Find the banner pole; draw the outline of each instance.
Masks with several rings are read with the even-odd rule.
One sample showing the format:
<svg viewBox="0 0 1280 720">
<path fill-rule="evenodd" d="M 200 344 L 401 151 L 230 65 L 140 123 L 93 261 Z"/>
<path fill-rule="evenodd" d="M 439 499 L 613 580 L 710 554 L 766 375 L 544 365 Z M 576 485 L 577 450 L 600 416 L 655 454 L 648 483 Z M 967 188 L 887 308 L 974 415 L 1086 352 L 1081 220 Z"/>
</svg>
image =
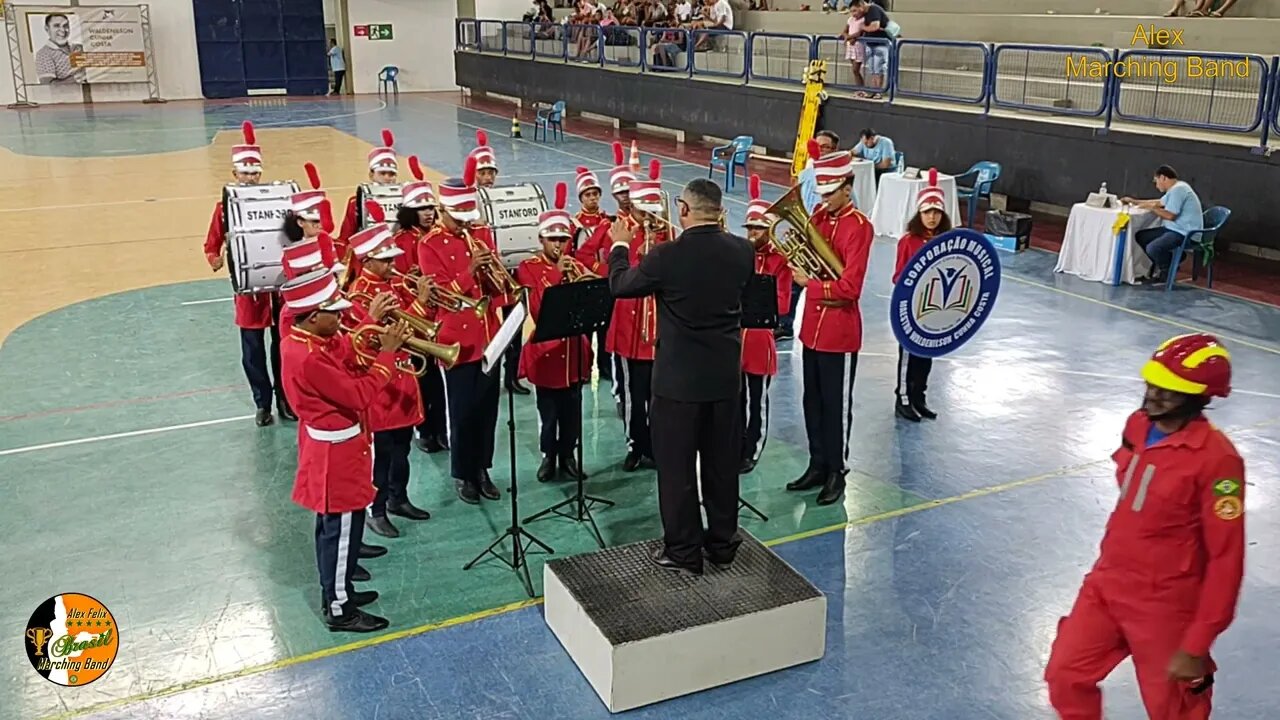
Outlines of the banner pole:
<svg viewBox="0 0 1280 720">
<path fill-rule="evenodd" d="M 15 9 L 13 4 L 9 2 L 3 2 L 4 18 L 9 48 L 10 62 L 15 98 L 15 102 L 7 106 L 8 109 L 28 109 L 38 107 L 35 103 L 30 102 L 28 98 L 22 63 L 22 58 Z"/>
<path fill-rule="evenodd" d="M 162 104 L 168 102 L 160 96 L 158 74 L 154 59 L 152 32 L 149 14 L 149 5 L 143 4 L 138 5 L 143 33 L 146 71 L 149 97 L 145 100 L 143 104 Z"/>
</svg>

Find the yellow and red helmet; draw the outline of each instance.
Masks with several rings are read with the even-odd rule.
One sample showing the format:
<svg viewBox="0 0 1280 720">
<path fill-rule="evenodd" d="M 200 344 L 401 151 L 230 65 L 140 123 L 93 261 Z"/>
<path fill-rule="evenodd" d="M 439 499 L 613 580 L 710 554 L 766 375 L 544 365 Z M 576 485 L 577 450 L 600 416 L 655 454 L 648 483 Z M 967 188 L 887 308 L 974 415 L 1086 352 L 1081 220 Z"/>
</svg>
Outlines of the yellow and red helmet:
<svg viewBox="0 0 1280 720">
<path fill-rule="evenodd" d="M 1177 336 L 1168 340 L 1161 345 L 1142 369 L 1142 376 L 1145 381 L 1156 387 L 1189 395 L 1216 397 L 1228 397 L 1231 389 L 1231 365 L 1229 352 L 1214 336 L 1202 333 Z"/>
</svg>

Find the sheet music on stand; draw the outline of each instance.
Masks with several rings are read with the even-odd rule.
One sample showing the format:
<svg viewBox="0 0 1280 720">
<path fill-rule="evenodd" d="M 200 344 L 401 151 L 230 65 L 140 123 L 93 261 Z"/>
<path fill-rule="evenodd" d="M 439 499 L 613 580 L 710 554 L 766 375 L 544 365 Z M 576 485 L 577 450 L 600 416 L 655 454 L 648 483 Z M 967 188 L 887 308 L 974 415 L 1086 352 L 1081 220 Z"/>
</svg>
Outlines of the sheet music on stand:
<svg viewBox="0 0 1280 720">
<path fill-rule="evenodd" d="M 741 324 L 744 329 L 774 329 L 778 327 L 777 278 L 771 275 L 763 274 L 753 274 L 749 280 L 743 294 Z"/>
<path fill-rule="evenodd" d="M 512 307 L 496 335 L 484 351 L 482 362 L 482 372 L 489 374 L 500 365 L 504 353 L 518 333 L 522 332 L 527 313 L 523 300 Z"/>
</svg>

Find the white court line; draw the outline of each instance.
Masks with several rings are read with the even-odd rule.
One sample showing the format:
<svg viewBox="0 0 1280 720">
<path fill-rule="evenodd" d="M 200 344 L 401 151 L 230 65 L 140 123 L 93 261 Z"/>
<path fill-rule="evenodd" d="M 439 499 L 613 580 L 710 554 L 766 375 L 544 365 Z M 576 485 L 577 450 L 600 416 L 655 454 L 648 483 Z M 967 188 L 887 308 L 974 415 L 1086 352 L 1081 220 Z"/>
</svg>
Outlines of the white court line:
<svg viewBox="0 0 1280 720">
<path fill-rule="evenodd" d="M 220 297 L 222 298 L 217 298 L 201 300 L 180 302 L 180 306 L 190 306 L 225 302 L 229 302 L 233 300 L 233 297 Z"/>
<path fill-rule="evenodd" d="M 91 443 L 149 435 L 194 428 L 237 422 L 255 418 L 254 414 L 168 426 L 69 440 L 15 448 L 0 451 L 0 457 Z"/>
</svg>

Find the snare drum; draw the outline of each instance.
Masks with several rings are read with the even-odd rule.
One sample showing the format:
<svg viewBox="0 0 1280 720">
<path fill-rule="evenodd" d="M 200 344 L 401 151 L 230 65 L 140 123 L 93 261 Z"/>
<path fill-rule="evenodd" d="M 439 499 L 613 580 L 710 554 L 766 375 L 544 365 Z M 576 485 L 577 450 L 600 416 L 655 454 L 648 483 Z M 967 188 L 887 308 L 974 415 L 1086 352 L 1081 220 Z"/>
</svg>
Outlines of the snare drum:
<svg viewBox="0 0 1280 720">
<path fill-rule="evenodd" d="M 285 215 L 290 210 L 292 196 L 300 190 L 296 182 L 277 182 L 255 185 L 229 185 L 224 188 L 223 197 L 224 226 L 226 230 L 228 267 L 233 288 L 236 293 L 243 294 L 277 291 L 284 282 L 282 263 L 283 248 L 288 242 L 282 228 Z"/>
<path fill-rule="evenodd" d="M 402 202 L 401 185 L 394 185 L 372 184 L 367 183 L 360 185 L 357 189 L 357 201 L 360 220 L 359 229 L 367 229 L 373 222 L 366 208 L 366 201 L 372 199 L 382 208 L 387 222 L 394 221 Z"/>
<path fill-rule="evenodd" d="M 478 189 L 479 203 L 483 213 L 483 219 L 492 229 L 495 242 L 503 263 L 508 269 L 513 270 L 523 261 L 541 250 L 541 245 L 538 235 L 539 217 L 548 207 L 544 192 L 535 182 Z"/>
</svg>

